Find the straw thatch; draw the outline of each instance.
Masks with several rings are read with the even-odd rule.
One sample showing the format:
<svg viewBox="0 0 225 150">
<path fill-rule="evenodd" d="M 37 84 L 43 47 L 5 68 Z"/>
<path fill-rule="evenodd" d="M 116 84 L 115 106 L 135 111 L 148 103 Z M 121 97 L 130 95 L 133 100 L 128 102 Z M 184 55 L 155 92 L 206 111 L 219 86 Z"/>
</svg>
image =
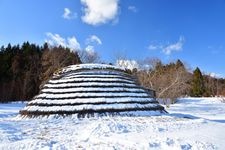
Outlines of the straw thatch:
<svg viewBox="0 0 225 150">
<path fill-rule="evenodd" d="M 111 65 L 101 64 L 82 64 L 80 65 L 75 65 L 69 66 L 58 71 L 54 74 L 53 78 L 46 83 L 43 87 L 39 95 L 35 96 L 32 101 L 30 101 L 24 109 L 20 111 L 20 114 L 24 116 L 32 117 L 50 115 L 62 115 L 62 116 L 75 114 L 79 117 L 91 116 L 95 116 L 97 114 L 103 115 L 114 114 L 135 114 L 135 112 L 141 113 L 142 112 L 164 112 L 164 108 L 158 104 L 158 103 L 155 99 L 155 92 L 152 90 L 146 89 L 140 86 L 137 82 L 135 78 L 125 71 L 125 69 L 117 67 Z"/>
</svg>

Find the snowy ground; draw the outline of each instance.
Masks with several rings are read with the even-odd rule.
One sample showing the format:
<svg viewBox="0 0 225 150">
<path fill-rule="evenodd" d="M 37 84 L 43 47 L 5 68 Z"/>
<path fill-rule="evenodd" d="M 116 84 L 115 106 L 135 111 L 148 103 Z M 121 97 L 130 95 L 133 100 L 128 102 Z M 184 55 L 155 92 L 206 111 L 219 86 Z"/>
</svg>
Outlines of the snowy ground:
<svg viewBox="0 0 225 150">
<path fill-rule="evenodd" d="M 218 98 L 183 98 L 176 104 L 170 106 L 167 110 L 171 115 L 144 117 L 109 117 L 86 119 L 78 119 L 70 117 L 62 119 L 45 118 L 43 119 L 21 119 L 17 117 L 18 111 L 26 105 L 22 103 L 0 104 L 0 149 L 30 149 L 98 149 L 178 149 L 186 150 L 193 149 L 225 149 L 225 104 Z"/>
</svg>

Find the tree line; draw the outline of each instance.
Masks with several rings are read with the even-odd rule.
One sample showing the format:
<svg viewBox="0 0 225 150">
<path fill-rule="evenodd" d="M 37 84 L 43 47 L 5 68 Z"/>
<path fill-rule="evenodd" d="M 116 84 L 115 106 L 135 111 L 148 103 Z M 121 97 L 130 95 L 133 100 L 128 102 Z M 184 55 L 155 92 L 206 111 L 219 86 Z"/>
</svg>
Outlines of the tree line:
<svg viewBox="0 0 225 150">
<path fill-rule="evenodd" d="M 182 61 L 178 59 L 177 61 L 168 63 L 169 64 L 164 64 L 158 59 L 151 58 L 144 60 L 142 66 L 148 66 L 148 69 L 133 69 L 132 73 L 137 76 L 141 85 L 156 91 L 157 98 L 175 100 L 179 97 L 187 96 L 198 97 L 225 96 L 225 79 L 213 77 L 209 75 L 202 73 L 198 67 L 192 71 L 187 68 Z"/>
<path fill-rule="evenodd" d="M 59 46 L 50 46 L 46 43 L 41 46 L 27 42 L 26 42 L 21 45 L 14 45 L 8 44 L 5 48 L 3 45 L 0 49 L 0 102 L 23 100 L 29 100 L 34 96 L 38 94 L 41 87 L 50 79 L 54 72 L 63 67 L 74 64 L 98 62 L 100 61 L 98 54 L 96 52 L 90 54 L 85 51 L 71 51 L 70 49 Z M 181 60 L 179 60 L 165 64 L 163 64 L 161 60 L 154 58 L 148 58 L 139 62 L 141 68 L 130 70 L 130 72 L 138 78 L 138 80 L 142 86 L 155 90 L 158 98 L 175 100 L 177 97 L 188 96 L 200 97 L 205 96 L 225 96 L 225 79 L 212 77 L 209 75 L 203 74 L 198 67 L 193 71 L 187 68 Z"/>
<path fill-rule="evenodd" d="M 68 48 L 64 48 L 60 46 L 56 47 L 49 47 L 47 43 L 41 46 L 35 44 L 31 44 L 28 42 L 26 42 L 21 45 L 14 45 L 8 44 L 5 48 L 3 45 L 0 49 L 0 102 L 14 101 L 21 100 L 29 100 L 39 92 L 40 86 L 44 84 L 52 75 L 57 69 L 73 64 L 77 64 L 81 63 L 81 61 L 77 53 L 78 52 L 71 52 Z"/>
</svg>

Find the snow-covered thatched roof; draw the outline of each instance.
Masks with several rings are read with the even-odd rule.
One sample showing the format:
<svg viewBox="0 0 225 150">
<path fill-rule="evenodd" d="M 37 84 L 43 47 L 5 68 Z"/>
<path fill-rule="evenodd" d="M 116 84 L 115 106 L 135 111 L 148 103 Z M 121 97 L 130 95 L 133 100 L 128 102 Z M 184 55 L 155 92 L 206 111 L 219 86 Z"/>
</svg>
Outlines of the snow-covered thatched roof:
<svg viewBox="0 0 225 150">
<path fill-rule="evenodd" d="M 150 111 L 148 112 L 154 111 L 163 112 L 164 108 L 158 104 L 154 97 L 154 91 L 146 89 L 140 86 L 137 82 L 135 78 L 126 72 L 124 68 L 103 64 L 82 64 L 78 65 L 72 65 L 64 68 L 55 72 L 54 76 L 43 87 L 39 95 L 35 96 L 28 104 L 24 109 L 20 111 L 20 114 L 28 116 L 50 115 L 54 114 L 61 115 L 65 115 L 76 114 L 80 117 L 88 116 L 92 116 L 96 114 L 116 114 L 133 112 L 138 111 L 138 112 L 143 111 Z"/>
</svg>

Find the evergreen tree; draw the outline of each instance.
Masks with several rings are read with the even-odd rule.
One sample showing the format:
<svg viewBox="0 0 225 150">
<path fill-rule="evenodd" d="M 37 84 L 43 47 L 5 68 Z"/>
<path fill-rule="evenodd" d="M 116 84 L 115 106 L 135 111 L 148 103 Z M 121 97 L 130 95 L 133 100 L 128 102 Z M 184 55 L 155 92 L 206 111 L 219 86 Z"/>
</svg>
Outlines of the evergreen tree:
<svg viewBox="0 0 225 150">
<path fill-rule="evenodd" d="M 199 68 L 198 67 L 194 70 L 193 75 L 192 83 L 191 87 L 192 85 L 191 90 L 191 96 L 199 97 L 203 96 L 203 95 L 205 91 L 204 80 L 201 72 Z"/>
<path fill-rule="evenodd" d="M 176 68 L 183 68 L 185 71 L 185 67 L 183 63 L 179 58 L 176 62 Z"/>
<path fill-rule="evenodd" d="M 76 52 L 72 52 L 68 49 L 61 47 L 55 47 L 49 48 L 46 42 L 43 46 L 41 46 L 27 42 L 25 42 L 21 45 L 13 45 L 9 44 L 6 47 L 2 46 L 0 48 L 0 102 L 5 102 L 15 100 L 28 100 L 30 99 L 39 92 L 39 88 L 41 83 L 50 79 L 53 73 L 57 70 L 63 67 L 74 64 L 81 63 L 78 55 Z M 46 78 L 40 78 L 44 76 Z"/>
</svg>

